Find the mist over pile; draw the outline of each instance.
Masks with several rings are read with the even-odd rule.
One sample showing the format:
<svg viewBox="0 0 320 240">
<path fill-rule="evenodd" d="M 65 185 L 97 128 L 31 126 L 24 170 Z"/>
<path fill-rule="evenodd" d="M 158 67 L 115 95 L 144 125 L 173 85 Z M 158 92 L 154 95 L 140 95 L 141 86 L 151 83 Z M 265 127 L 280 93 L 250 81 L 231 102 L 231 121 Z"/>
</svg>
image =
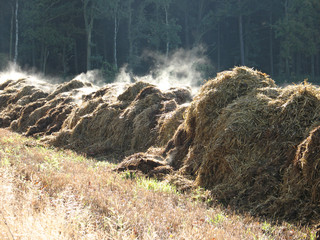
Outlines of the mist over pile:
<svg viewBox="0 0 320 240">
<path fill-rule="evenodd" d="M 174 134 L 174 129 L 180 125 L 181 119 L 185 110 L 192 99 L 191 86 L 197 74 L 188 75 L 186 65 L 192 70 L 192 64 L 202 62 L 199 60 L 195 60 L 194 53 L 184 53 L 182 50 L 173 54 L 164 61 L 163 56 L 158 56 L 157 68 L 148 75 L 140 77 L 134 75 L 124 68 L 120 72 L 115 82 L 106 84 L 101 71 L 94 70 L 79 74 L 68 81 L 57 83 L 44 75 L 29 71 L 23 71 L 19 68 L 11 65 L 7 70 L 1 73 L 0 92 L 0 127 L 6 127 L 29 136 L 42 137 L 51 137 L 50 143 L 54 145 L 81 151 L 87 154 L 93 155 L 117 152 L 123 154 L 133 153 L 137 151 L 145 151 L 155 143 L 166 144 L 167 140 Z M 173 87 L 173 83 L 181 85 L 185 83 L 191 87 Z M 182 63 L 181 57 L 188 58 L 188 63 Z M 171 69 L 170 62 L 177 65 Z"/>
<path fill-rule="evenodd" d="M 53 91 L 57 84 L 61 83 L 63 81 L 62 80 L 56 77 L 50 77 L 38 72 L 34 69 L 24 70 L 18 65 L 11 62 L 9 62 L 4 70 L 0 72 L 0 84 L 4 84 L 3 83 L 9 80 L 16 81 L 22 81 L 26 84 L 33 86 L 40 89 L 45 92 L 48 92 Z"/>
<path fill-rule="evenodd" d="M 169 54 L 168 56 L 149 51 L 145 51 L 143 57 L 151 62 L 154 62 L 153 67 L 149 73 L 149 74 L 142 76 L 134 76 L 131 72 L 127 70 L 127 65 L 120 69 L 120 72 L 116 78 L 115 83 L 130 83 L 134 81 L 145 81 L 155 85 L 162 90 L 167 90 L 173 87 L 186 87 L 192 89 L 193 94 L 195 94 L 204 80 L 204 75 L 202 70 L 201 72 L 201 65 L 210 64 L 209 59 L 205 55 L 205 48 L 202 46 L 191 48 L 190 50 L 180 49 Z"/>
<path fill-rule="evenodd" d="M 162 90 L 167 90 L 173 87 L 184 87 L 192 90 L 193 95 L 198 91 L 199 87 L 205 79 L 201 66 L 206 65 L 210 65 L 210 61 L 205 54 L 205 49 L 202 45 L 189 50 L 181 49 L 171 52 L 168 56 L 154 52 L 149 51 L 145 51 L 142 57 L 153 63 L 150 72 L 142 76 L 135 75 L 125 64 L 119 71 L 112 84 L 118 85 L 119 93 L 129 84 L 139 81 L 144 81 L 154 85 Z M 23 79 L 29 84 L 42 89 L 42 90 L 47 92 L 52 91 L 60 84 L 67 81 L 58 77 L 50 77 L 39 72 L 34 69 L 22 70 L 21 67 L 13 63 L 9 62 L 5 70 L 0 72 L 0 84 L 10 79 L 15 81 Z M 103 76 L 102 70 L 98 69 L 94 69 L 67 79 L 68 82 L 74 79 L 91 83 L 92 87 L 86 87 L 82 89 L 83 94 L 89 94 L 104 86 L 111 81 Z"/>
</svg>

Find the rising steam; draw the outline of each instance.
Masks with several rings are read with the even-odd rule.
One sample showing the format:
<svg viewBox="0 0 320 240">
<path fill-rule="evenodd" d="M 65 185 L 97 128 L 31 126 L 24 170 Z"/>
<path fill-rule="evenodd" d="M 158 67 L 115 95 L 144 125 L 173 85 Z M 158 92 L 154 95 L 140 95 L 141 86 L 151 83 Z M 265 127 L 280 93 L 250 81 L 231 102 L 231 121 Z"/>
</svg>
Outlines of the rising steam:
<svg viewBox="0 0 320 240">
<path fill-rule="evenodd" d="M 8 80 L 18 81 L 19 80 L 23 80 L 26 84 L 31 85 L 44 91 L 44 92 L 48 92 L 52 91 L 55 87 L 55 85 L 60 81 L 56 78 L 52 78 L 46 77 L 42 74 L 41 73 L 37 73 L 33 70 L 25 71 L 20 68 L 17 64 L 12 63 L 8 63 L 7 67 L 4 71 L 0 72 L 0 84 L 1 84 Z"/>
<path fill-rule="evenodd" d="M 156 85 L 162 90 L 167 90 L 172 87 L 186 87 L 191 88 L 193 93 L 197 91 L 204 79 L 203 74 L 199 68 L 199 66 L 206 64 L 210 64 L 208 58 L 204 54 L 206 50 L 202 47 L 195 47 L 194 49 L 188 50 L 179 49 L 167 57 L 164 55 L 157 54 L 153 52 L 145 52 L 143 57 L 151 58 L 155 64 L 153 70 L 147 75 L 140 77 L 131 75 L 133 73 L 128 72 L 126 66 L 121 69 L 119 74 L 116 79 L 116 83 L 128 83 L 139 80 L 145 81 Z"/>
<path fill-rule="evenodd" d="M 185 87 L 192 89 L 192 93 L 195 94 L 204 79 L 203 74 L 199 69 L 199 66 L 206 64 L 210 64 L 208 59 L 205 55 L 205 49 L 202 47 L 196 47 L 190 50 L 186 50 L 180 49 L 167 56 L 152 52 L 145 52 L 143 58 L 153 59 L 154 65 L 150 73 L 144 76 L 136 76 L 128 70 L 127 65 L 121 68 L 114 82 L 121 93 L 126 86 L 126 85 L 137 81 L 143 81 L 151 83 L 155 85 L 160 89 L 165 91 L 173 87 Z M 64 82 L 60 79 L 46 76 L 33 70 L 25 71 L 15 64 L 9 63 L 5 71 L 0 72 L 0 84 L 8 80 L 12 80 L 16 81 L 22 79 L 27 83 L 40 89 L 46 92 L 50 92 L 57 88 L 57 85 Z M 85 82 L 90 82 L 92 86 L 87 86 L 81 89 L 78 89 L 77 99 L 81 99 L 81 96 L 91 93 L 106 85 L 105 80 L 100 70 L 91 70 L 86 73 L 82 73 L 73 78 Z"/>
</svg>

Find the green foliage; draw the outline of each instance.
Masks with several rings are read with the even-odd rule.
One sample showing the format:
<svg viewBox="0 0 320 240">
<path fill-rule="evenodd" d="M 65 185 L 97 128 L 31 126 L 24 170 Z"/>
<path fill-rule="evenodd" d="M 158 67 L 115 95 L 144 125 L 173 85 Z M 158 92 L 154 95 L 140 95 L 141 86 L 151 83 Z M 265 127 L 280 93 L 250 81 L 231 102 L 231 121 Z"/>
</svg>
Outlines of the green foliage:
<svg viewBox="0 0 320 240">
<path fill-rule="evenodd" d="M 319 25 L 319 17 L 320 5 L 318 1 L 310 0 L 301 1 L 297 0 L 293 0 L 289 1 L 288 0 L 284 2 L 285 13 L 283 17 L 278 20 L 274 26 L 275 32 L 276 37 L 280 39 L 281 48 L 280 49 L 280 56 L 285 59 L 291 65 L 286 68 L 292 66 L 294 59 L 296 54 L 302 54 L 307 57 L 315 55 L 319 53 L 320 47 L 320 31 L 318 27 Z"/>
<path fill-rule="evenodd" d="M 73 22 L 77 12 L 75 9 L 75 1 L 69 1 L 57 0 L 53 1 L 45 0 L 30 0 L 27 4 L 23 4 L 21 12 L 21 17 L 23 20 L 21 30 L 22 40 L 22 44 L 26 44 L 29 48 L 26 48 L 25 51 L 30 51 L 30 46 L 35 50 L 36 49 L 37 58 L 36 67 L 42 69 L 48 58 L 56 58 L 56 64 L 60 64 L 62 69 L 64 60 L 70 58 L 74 45 L 73 35 L 79 32 L 79 27 L 76 27 Z"/>
<path fill-rule="evenodd" d="M 212 218 L 210 220 L 211 223 L 215 225 L 218 225 L 222 223 L 226 218 L 224 214 L 220 213 L 218 214 L 217 214 Z"/>
<path fill-rule="evenodd" d="M 265 221 L 262 223 L 262 227 L 261 227 L 263 231 L 267 234 L 272 234 L 272 233 L 274 230 L 273 226 L 269 223 L 270 222 Z"/>
<path fill-rule="evenodd" d="M 121 175 L 123 179 L 130 179 L 131 180 L 136 179 L 136 174 L 134 172 L 130 171 L 124 171 Z"/>
<path fill-rule="evenodd" d="M 173 193 L 178 194 L 176 187 L 168 183 L 163 181 L 159 181 L 155 179 L 142 177 L 139 177 L 137 180 L 137 185 L 140 187 L 157 192 Z"/>
</svg>

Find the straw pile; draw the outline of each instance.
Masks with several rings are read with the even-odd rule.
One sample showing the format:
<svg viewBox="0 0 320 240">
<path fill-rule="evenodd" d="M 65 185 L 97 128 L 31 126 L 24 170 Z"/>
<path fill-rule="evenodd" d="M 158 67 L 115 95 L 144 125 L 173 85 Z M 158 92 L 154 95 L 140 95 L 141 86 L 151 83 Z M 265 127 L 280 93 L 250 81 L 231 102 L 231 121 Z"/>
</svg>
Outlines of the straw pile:
<svg viewBox="0 0 320 240">
<path fill-rule="evenodd" d="M 302 220 L 318 217 L 320 212 L 314 208 L 308 213 L 300 209 L 301 205 L 291 204 L 299 202 L 310 208 L 311 204 L 319 200 L 319 169 L 317 163 L 319 141 L 316 134 L 319 130 L 315 130 L 320 124 L 320 89 L 307 83 L 281 88 L 277 87 L 273 81 L 264 74 L 245 67 L 237 67 L 230 71 L 222 72 L 214 79 L 207 82 L 195 98 L 187 112 L 185 121 L 177 130 L 173 139 L 169 141 L 165 152 L 167 160 L 175 169 L 180 169 L 181 173 L 193 177 L 197 185 L 211 189 L 214 196 L 224 203 L 231 205 L 241 210 L 247 210 L 254 214 L 283 217 L 289 219 L 295 219 L 298 215 Z M 288 195 L 292 189 L 296 189 L 294 194 Z M 298 191 L 297 184 L 302 187 Z M 301 200 L 302 195 L 306 196 Z"/>
<path fill-rule="evenodd" d="M 64 121 L 70 113 L 73 108 L 77 106 L 76 102 L 77 98 L 77 95 L 82 93 L 81 89 L 93 87 L 91 83 L 84 82 L 74 79 L 72 81 L 58 85 L 52 93 L 49 92 L 42 95 L 41 89 L 30 96 L 25 96 L 29 98 L 28 101 L 22 101 L 24 98 L 20 98 L 15 105 L 21 106 L 19 109 L 19 117 L 11 121 L 10 128 L 15 131 L 23 133 L 28 136 L 38 136 L 49 135 L 60 130 Z M 18 93 L 22 91 L 26 88 L 31 88 L 28 84 L 20 91 Z M 39 98 L 33 98 L 34 94 Z"/>
<path fill-rule="evenodd" d="M 0 84 L 0 127 L 9 127 L 13 130 L 24 134 L 28 136 L 41 137 L 46 141 L 60 147 L 69 148 L 92 155 L 120 154 L 124 156 L 141 151 L 145 151 L 157 142 L 159 138 L 170 138 L 182 120 L 180 105 L 191 100 L 191 89 L 176 88 L 163 92 L 152 84 L 140 81 L 132 84 L 109 84 L 99 89 L 94 87 L 91 83 L 75 79 L 59 85 L 53 85 L 33 79 L 24 78 L 17 80 L 8 80 Z M 158 146 L 163 146 L 167 142 L 163 140 Z M 171 127 L 161 127 L 168 124 L 169 122 Z M 170 129 L 170 132 L 162 129 Z M 176 109 L 179 113 L 175 113 Z"/>
<path fill-rule="evenodd" d="M 0 127 L 9 127 L 12 121 L 13 121 L 20 117 L 20 112 L 23 107 L 29 104 L 32 104 L 48 96 L 48 93 L 41 88 L 41 86 L 31 85 L 29 79 L 25 78 L 16 81 L 8 80 L 0 84 Z"/>
<path fill-rule="evenodd" d="M 0 84 L 0 127 L 7 127 L 30 136 L 42 136 L 45 141 L 59 147 L 68 148 L 91 155 L 113 155 L 126 157 L 118 167 L 118 171 L 139 171 L 147 175 L 163 179 L 166 174 L 175 173 L 167 178 L 184 189 L 189 189 L 194 185 L 210 189 L 213 196 L 222 202 L 238 210 L 280 219 L 299 220 L 306 224 L 320 219 L 320 89 L 306 82 L 298 85 L 290 85 L 283 88 L 279 87 L 266 74 L 244 67 L 237 67 L 232 70 L 223 72 L 203 85 L 198 95 L 191 101 L 190 89 L 178 88 L 162 91 L 152 84 L 140 81 L 130 84 L 110 84 L 95 90 L 91 84 L 76 80 L 46 89 L 42 84 L 33 85 L 27 78 L 16 81 L 9 80 Z"/>
<path fill-rule="evenodd" d="M 146 151 L 151 146 L 156 145 L 156 141 L 159 137 L 159 129 L 167 122 L 162 115 L 167 114 L 173 114 L 178 107 L 178 103 L 184 103 L 191 99 L 190 91 L 175 89 L 175 91 L 170 90 L 166 92 L 162 92 L 153 85 L 148 83 L 140 81 L 124 87 L 124 91 L 119 94 L 118 85 L 111 85 L 103 90 L 84 97 L 85 100 L 80 107 L 74 109 L 63 124 L 62 129 L 50 142 L 55 145 L 83 151 L 90 155 L 111 154 L 129 155 L 138 152 Z M 173 108 L 167 107 L 169 101 L 175 104 Z M 167 144 L 164 141 L 162 145 Z M 172 132 L 176 131 L 173 128 Z"/>
</svg>

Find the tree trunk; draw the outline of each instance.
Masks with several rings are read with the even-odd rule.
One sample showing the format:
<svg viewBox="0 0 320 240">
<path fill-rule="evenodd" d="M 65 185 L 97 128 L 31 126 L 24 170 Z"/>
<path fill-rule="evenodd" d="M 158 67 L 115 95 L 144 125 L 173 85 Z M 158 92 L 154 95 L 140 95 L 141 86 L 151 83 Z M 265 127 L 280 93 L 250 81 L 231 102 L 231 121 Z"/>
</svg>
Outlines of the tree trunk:
<svg viewBox="0 0 320 240">
<path fill-rule="evenodd" d="M 32 63 L 35 68 L 36 65 L 36 52 L 35 41 L 36 40 L 32 39 Z"/>
<path fill-rule="evenodd" d="M 114 18 L 114 63 L 116 70 L 118 69 L 117 56 L 117 40 L 118 26 L 119 28 L 118 23 L 117 10 L 116 10 Z"/>
<path fill-rule="evenodd" d="M 66 51 L 66 46 L 64 43 L 62 51 L 62 60 L 63 72 L 63 76 L 66 77 L 68 69 L 67 71 L 67 66 Z"/>
<path fill-rule="evenodd" d="M 289 62 L 289 58 L 287 55 L 285 59 L 285 63 L 286 71 L 285 69 L 286 75 L 286 77 L 289 77 L 290 75 L 290 69 Z"/>
<path fill-rule="evenodd" d="M 243 28 L 243 18 L 241 14 L 240 14 L 238 19 L 239 23 L 239 32 L 240 48 L 240 53 L 241 65 L 243 65 L 244 67 L 245 63 L 244 49 L 244 45 Z M 238 0 L 239 5 L 239 9 L 241 6 L 240 6 L 241 4 L 241 0 Z"/>
<path fill-rule="evenodd" d="M 74 64 L 75 72 L 78 73 L 79 73 L 78 60 L 77 44 L 77 43 L 78 42 L 74 41 Z"/>
<path fill-rule="evenodd" d="M 118 70 L 118 66 L 117 53 L 117 36 L 119 28 L 119 11 L 118 7 L 120 6 L 116 5 L 114 9 L 114 55 L 113 53 L 114 57 L 114 65 L 116 70 Z"/>
<path fill-rule="evenodd" d="M 274 62 L 273 45 L 273 31 L 272 26 L 273 20 L 272 11 L 270 11 L 269 22 L 270 20 L 269 35 L 269 49 L 270 65 L 270 72 L 271 76 L 274 76 Z"/>
<path fill-rule="evenodd" d="M 91 70 L 91 54 L 92 36 L 93 23 L 94 17 L 93 19 L 92 12 L 89 16 L 87 11 L 89 0 L 84 0 L 83 12 L 84 14 L 85 27 L 87 38 L 87 44 L 86 48 L 87 52 L 86 63 L 86 69 L 87 71 Z"/>
<path fill-rule="evenodd" d="M 49 54 L 49 52 L 47 46 L 43 46 L 42 48 L 41 55 L 41 69 L 43 74 L 47 73 L 46 72 L 46 67 L 47 61 Z"/>
<path fill-rule="evenodd" d="M 242 22 L 244 22 L 243 37 L 244 38 L 249 39 L 251 37 L 250 34 L 251 17 L 249 16 L 247 16 L 246 19 L 247 20 Z M 245 40 L 243 40 L 244 43 L 244 62 L 248 64 L 250 57 L 250 49 L 249 40 L 244 41 Z"/>
<path fill-rule="evenodd" d="M 190 44 L 189 29 L 190 29 L 189 26 L 189 19 L 188 8 L 189 7 L 185 6 L 184 13 L 184 17 L 185 33 L 185 47 L 189 49 L 190 48 Z"/>
<path fill-rule="evenodd" d="M 244 67 L 245 63 L 244 48 L 243 30 L 242 16 L 243 15 L 239 15 L 239 32 L 240 48 L 240 53 L 241 65 L 243 65 Z"/>
<path fill-rule="evenodd" d="M 92 30 L 89 26 L 88 28 L 87 33 L 87 51 L 86 66 L 87 71 L 91 70 L 91 44 L 92 34 Z"/>
<path fill-rule="evenodd" d="M 19 34 L 19 30 L 18 26 L 19 28 L 18 19 L 18 6 L 19 8 L 18 0 L 16 0 L 15 18 L 16 27 L 15 32 L 16 33 L 15 36 L 15 49 L 14 60 L 14 64 L 17 64 L 18 52 L 18 46 Z"/>
<path fill-rule="evenodd" d="M 218 22 L 217 38 L 217 71 L 219 72 L 221 68 L 221 40 L 220 42 L 221 38 L 221 31 L 220 22 Z"/>
<path fill-rule="evenodd" d="M 161 20 L 159 16 L 160 16 L 159 5 L 158 3 L 156 6 L 155 14 L 156 24 L 158 26 L 161 24 L 160 21 Z M 155 49 L 156 52 L 158 52 L 160 47 L 160 42 L 159 38 L 158 38 L 155 44 L 156 44 Z"/>
<path fill-rule="evenodd" d="M 11 10 L 12 14 L 11 16 L 10 31 L 9 53 L 9 60 L 11 61 L 13 58 L 12 54 L 13 50 L 13 33 L 14 27 L 15 11 L 14 6 L 10 4 L 11 6 Z"/>
<path fill-rule="evenodd" d="M 311 76 L 314 81 L 315 78 L 315 57 L 314 53 L 311 57 Z"/>
<path fill-rule="evenodd" d="M 316 73 L 315 73 L 318 78 L 320 74 L 320 60 L 319 62 L 320 58 L 320 54 L 319 52 L 316 56 Z"/>
<path fill-rule="evenodd" d="M 296 55 L 296 69 L 295 67 L 296 71 L 296 75 L 299 76 L 301 73 L 301 54 L 299 51 Z"/>
<path fill-rule="evenodd" d="M 290 69 L 289 60 L 290 50 L 289 46 L 286 46 L 287 50 L 286 48 L 285 61 L 285 69 L 286 77 L 289 77 L 290 73 Z M 288 4 L 289 4 L 288 0 L 286 0 L 285 3 L 284 8 L 285 6 L 285 17 L 287 24 L 289 20 L 288 15 Z"/>
<path fill-rule="evenodd" d="M 204 4 L 204 0 L 200 0 L 198 4 L 199 8 L 198 9 L 197 23 L 196 30 L 196 36 L 195 34 L 194 39 L 195 37 L 194 42 L 197 47 L 200 43 L 203 35 L 204 34 L 202 34 L 200 29 L 202 21 L 203 16 Z"/>
<path fill-rule="evenodd" d="M 165 15 L 166 31 L 166 59 L 168 59 L 169 51 L 170 43 L 169 28 L 168 13 L 168 8 L 165 4 L 164 11 L 165 9 Z"/>
<path fill-rule="evenodd" d="M 132 4 L 131 0 L 127 2 L 129 3 L 128 7 L 128 37 L 129 49 L 128 62 L 130 67 L 132 63 L 133 51 L 133 46 L 132 33 L 131 28 L 132 30 L 132 9 L 131 2 Z"/>
</svg>

